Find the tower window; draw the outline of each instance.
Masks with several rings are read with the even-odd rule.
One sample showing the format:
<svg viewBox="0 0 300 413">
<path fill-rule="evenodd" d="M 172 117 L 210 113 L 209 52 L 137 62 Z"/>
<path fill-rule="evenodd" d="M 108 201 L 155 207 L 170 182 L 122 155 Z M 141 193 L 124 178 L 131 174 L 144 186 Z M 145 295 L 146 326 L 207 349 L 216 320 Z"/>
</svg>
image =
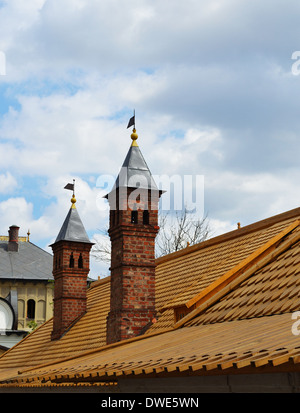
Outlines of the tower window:
<svg viewBox="0 0 300 413">
<path fill-rule="evenodd" d="M 78 260 L 78 268 L 83 268 L 83 260 L 81 252 Z"/>
<path fill-rule="evenodd" d="M 30 319 L 34 319 L 35 317 L 35 301 L 33 299 L 29 299 L 27 302 L 27 318 Z"/>
<path fill-rule="evenodd" d="M 74 268 L 74 260 L 73 253 L 71 253 L 70 257 L 69 268 Z"/>
<path fill-rule="evenodd" d="M 143 223 L 144 225 L 148 225 L 149 223 L 149 212 L 148 210 L 144 210 L 143 213 Z"/>
<path fill-rule="evenodd" d="M 58 258 L 56 255 L 55 262 L 55 269 L 61 268 L 60 267 L 61 263 L 61 259 L 59 255 Z"/>
<path fill-rule="evenodd" d="M 138 211 L 131 211 L 131 223 L 136 224 L 138 223 Z"/>
<path fill-rule="evenodd" d="M 115 215 L 116 211 L 114 210 L 112 210 L 111 213 L 111 225 L 114 226 L 115 224 L 115 217 L 116 213 Z"/>
</svg>

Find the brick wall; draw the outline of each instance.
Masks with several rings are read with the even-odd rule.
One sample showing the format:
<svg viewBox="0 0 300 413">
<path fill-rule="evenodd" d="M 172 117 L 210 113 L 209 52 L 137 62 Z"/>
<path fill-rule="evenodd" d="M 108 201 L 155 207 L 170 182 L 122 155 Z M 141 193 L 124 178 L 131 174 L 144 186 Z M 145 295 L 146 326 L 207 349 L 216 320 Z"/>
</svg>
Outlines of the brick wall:
<svg viewBox="0 0 300 413">
<path fill-rule="evenodd" d="M 63 333 L 80 317 L 86 312 L 86 302 L 87 276 L 89 272 L 89 252 L 92 245 L 83 243 L 66 241 L 61 241 L 52 245 L 53 251 L 53 262 L 54 290 L 54 297 L 53 326 L 52 339 L 60 338 Z"/>
<path fill-rule="evenodd" d="M 143 218 L 144 204 L 140 201 L 143 197 L 139 197 L 139 202 L 134 202 L 130 205 L 125 204 L 124 191 L 121 197 L 117 197 L 116 205 L 123 208 L 110 212 L 110 227 L 109 232 L 112 244 L 111 265 L 111 306 L 107 321 L 107 343 L 111 343 L 135 336 L 141 333 L 146 326 L 151 323 L 155 315 L 155 238 L 158 231 L 157 218 L 158 196 L 155 202 L 150 203 L 148 195 L 143 198 L 149 200 L 147 207 L 152 207 L 149 211 L 148 224 L 144 223 Z M 132 223 L 132 209 L 137 211 L 137 222 Z M 127 199 L 130 195 L 130 190 L 127 191 Z"/>
</svg>

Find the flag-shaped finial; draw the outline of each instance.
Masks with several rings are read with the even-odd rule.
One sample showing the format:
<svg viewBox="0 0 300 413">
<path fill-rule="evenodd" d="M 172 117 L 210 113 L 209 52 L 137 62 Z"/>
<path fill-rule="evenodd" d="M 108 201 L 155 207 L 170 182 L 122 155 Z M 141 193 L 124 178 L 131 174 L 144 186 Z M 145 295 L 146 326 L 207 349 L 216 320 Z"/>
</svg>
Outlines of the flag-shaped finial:
<svg viewBox="0 0 300 413">
<path fill-rule="evenodd" d="M 133 117 L 130 118 L 128 124 L 127 128 L 132 127 L 130 126 L 134 126 L 135 129 L 135 111 L 134 109 L 134 113 Z"/>
<path fill-rule="evenodd" d="M 135 109 L 134 112 L 134 116 L 129 119 L 131 120 L 129 120 L 127 128 L 131 127 L 132 125 L 133 127 L 133 131 L 131 135 L 131 137 L 132 141 L 133 141 L 131 146 L 138 146 L 136 142 L 136 141 L 138 137 L 137 132 L 136 134 L 135 123 Z"/>
<path fill-rule="evenodd" d="M 71 190 L 73 191 L 73 195 L 71 199 L 72 207 L 72 208 L 76 208 L 75 205 L 76 201 L 75 194 L 75 179 L 73 179 L 73 184 L 69 183 L 63 188 L 66 189 Z"/>
</svg>

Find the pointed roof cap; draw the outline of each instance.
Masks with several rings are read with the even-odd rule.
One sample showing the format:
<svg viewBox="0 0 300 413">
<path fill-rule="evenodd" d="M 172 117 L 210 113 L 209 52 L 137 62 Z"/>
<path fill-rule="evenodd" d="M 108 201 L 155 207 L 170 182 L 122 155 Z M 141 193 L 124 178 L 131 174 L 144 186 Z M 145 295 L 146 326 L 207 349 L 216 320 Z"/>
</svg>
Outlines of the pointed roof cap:
<svg viewBox="0 0 300 413">
<path fill-rule="evenodd" d="M 158 190 L 157 186 L 154 180 L 147 164 L 144 158 L 136 141 L 138 137 L 135 129 L 133 129 L 133 133 L 131 135 L 132 143 L 123 164 L 120 172 L 112 189 L 114 190 L 120 187 L 127 187 L 136 188 L 138 187 L 143 189 Z"/>
<path fill-rule="evenodd" d="M 58 235 L 54 243 L 61 241 L 73 241 L 78 242 L 91 243 L 84 227 L 77 210 L 75 205 L 76 201 L 74 194 L 71 200 L 72 205 L 67 215 Z"/>
</svg>

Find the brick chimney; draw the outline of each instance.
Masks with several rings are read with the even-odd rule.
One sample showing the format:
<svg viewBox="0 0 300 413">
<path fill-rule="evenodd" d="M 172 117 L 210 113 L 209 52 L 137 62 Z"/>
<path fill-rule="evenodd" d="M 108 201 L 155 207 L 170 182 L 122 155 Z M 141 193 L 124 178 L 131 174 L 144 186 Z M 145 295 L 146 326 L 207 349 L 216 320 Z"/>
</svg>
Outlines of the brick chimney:
<svg viewBox="0 0 300 413">
<path fill-rule="evenodd" d="M 8 232 L 9 236 L 8 247 L 8 251 L 17 252 L 18 252 L 18 248 L 19 246 L 18 242 L 19 232 L 20 227 L 16 226 L 17 225 L 13 225 L 9 227 L 9 231 Z"/>
<path fill-rule="evenodd" d="M 158 206 L 159 198 L 162 192 L 158 190 L 146 163 L 136 142 L 137 136 L 135 129 L 131 136 L 133 141 L 113 190 L 107 196 L 110 207 L 110 215 L 109 232 L 112 247 L 111 258 L 111 287 L 110 310 L 107 319 L 107 344 L 130 338 L 141 334 L 146 327 L 150 325 L 156 314 L 155 309 L 155 238 L 158 231 Z"/>
<path fill-rule="evenodd" d="M 86 311 L 86 301 L 87 279 L 89 271 L 89 256 L 90 250 L 93 244 L 90 242 L 79 215 L 75 206 L 76 200 L 74 196 L 71 201 L 72 205 L 54 244 L 51 245 L 53 252 L 54 299 L 53 331 L 51 337 L 52 340 L 59 339 Z"/>
</svg>

